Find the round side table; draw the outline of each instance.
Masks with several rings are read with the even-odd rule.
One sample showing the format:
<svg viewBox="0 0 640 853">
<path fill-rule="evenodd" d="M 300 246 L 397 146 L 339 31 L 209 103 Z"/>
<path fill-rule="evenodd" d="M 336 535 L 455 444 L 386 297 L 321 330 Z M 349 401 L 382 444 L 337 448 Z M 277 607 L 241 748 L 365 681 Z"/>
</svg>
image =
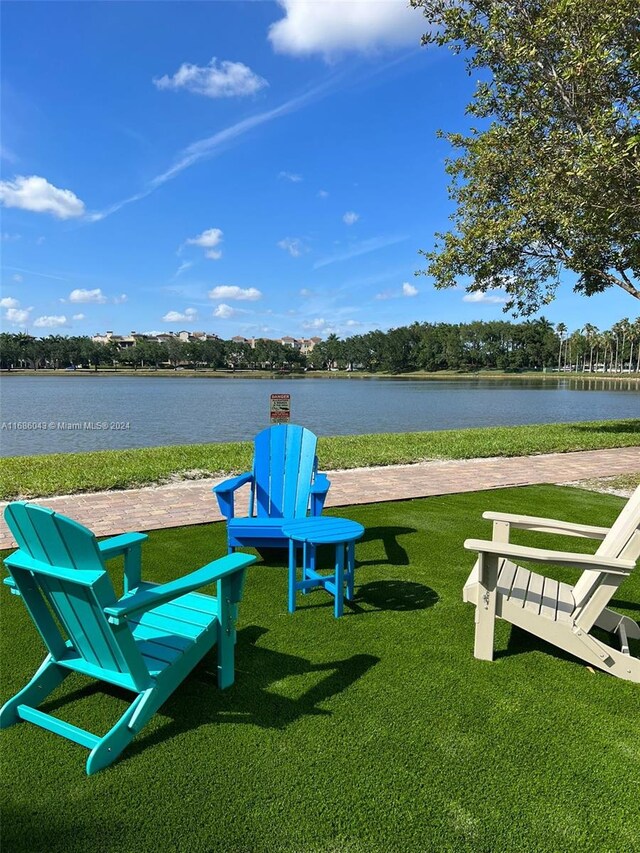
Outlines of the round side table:
<svg viewBox="0 0 640 853">
<path fill-rule="evenodd" d="M 322 587 L 335 597 L 334 614 L 336 618 L 342 616 L 344 598 L 351 602 L 354 592 L 354 543 L 361 538 L 365 528 L 359 523 L 346 519 L 321 516 L 294 520 L 283 525 L 282 532 L 289 540 L 289 576 L 288 609 L 291 613 L 295 611 L 296 592 L 300 590 L 304 593 L 312 589 Z M 324 544 L 335 545 L 335 569 L 332 575 L 321 575 L 316 568 L 316 547 Z M 297 550 L 301 545 L 303 553 L 301 581 L 297 581 Z M 346 594 L 344 587 L 346 581 Z"/>
</svg>

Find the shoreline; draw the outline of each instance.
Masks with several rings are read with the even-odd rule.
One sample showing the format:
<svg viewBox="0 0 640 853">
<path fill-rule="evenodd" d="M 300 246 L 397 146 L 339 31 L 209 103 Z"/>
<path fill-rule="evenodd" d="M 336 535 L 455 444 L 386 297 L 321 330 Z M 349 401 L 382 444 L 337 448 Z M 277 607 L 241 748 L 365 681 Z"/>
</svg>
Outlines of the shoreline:
<svg viewBox="0 0 640 853">
<path fill-rule="evenodd" d="M 318 456 L 322 470 L 387 467 L 436 460 L 502 458 L 577 451 L 640 447 L 640 419 L 614 420 L 543 424 L 503 427 L 486 427 L 406 433 L 380 433 L 318 438 Z M 49 496 L 62 494 L 135 488 L 171 481 L 233 475 L 250 469 L 253 455 L 253 444 L 249 441 L 74 452 L 25 456 L 1 457 L 0 462 L 0 500 Z"/>
<path fill-rule="evenodd" d="M 455 381 L 488 380 L 494 381 L 515 380 L 531 381 L 540 380 L 600 380 L 610 382 L 626 381 L 640 383 L 640 372 L 627 373 L 550 372 L 534 371 L 519 373 L 509 373 L 497 371 L 459 372 L 415 372 L 398 374 L 384 373 L 369 373 L 357 371 L 313 371 L 302 373 L 281 373 L 264 371 L 233 371 L 181 369 L 177 371 L 169 369 L 147 370 L 79 369 L 71 371 L 63 369 L 43 369 L 39 370 L 21 369 L 8 371 L 0 369 L 0 378 L 13 377 L 88 377 L 105 378 L 122 377 L 176 379 L 188 378 L 209 379 L 255 379 L 272 381 L 317 379 L 346 380 L 372 380 L 379 379 L 403 381 Z"/>
</svg>

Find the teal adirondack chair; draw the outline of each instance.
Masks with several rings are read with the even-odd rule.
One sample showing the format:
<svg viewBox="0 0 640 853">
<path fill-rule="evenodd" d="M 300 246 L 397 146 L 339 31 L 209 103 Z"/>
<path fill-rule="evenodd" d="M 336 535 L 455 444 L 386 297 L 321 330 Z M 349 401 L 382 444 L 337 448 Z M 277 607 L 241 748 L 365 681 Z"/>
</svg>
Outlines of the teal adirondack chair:
<svg viewBox="0 0 640 853">
<path fill-rule="evenodd" d="M 213 488 L 222 514 L 227 520 L 228 549 L 231 554 L 235 547 L 286 547 L 289 541 L 282 533 L 282 527 L 287 521 L 321 514 L 330 484 L 326 475 L 317 472 L 318 462 L 316 454 L 317 438 L 310 430 L 297 425 L 276 425 L 262 431 L 255 437 L 253 470 L 224 482 Z M 235 518 L 234 491 L 247 484 L 251 487 L 248 517 Z"/>
<path fill-rule="evenodd" d="M 217 643 L 219 688 L 228 687 L 234 680 L 235 619 L 242 594 L 246 567 L 256 560 L 247 554 L 230 554 L 174 581 L 160 585 L 140 581 L 142 543 L 148 536 L 131 532 L 98 543 L 91 530 L 51 510 L 23 502 L 9 503 L 4 516 L 20 548 L 4 560 L 11 576 L 4 581 L 16 595 L 21 596 L 50 653 L 29 683 L 0 709 L 0 729 L 22 721 L 31 722 L 90 749 L 85 771 L 90 775 L 112 763 L 207 652 Z M 102 738 L 37 709 L 70 672 L 81 673 L 135 693 L 134 701 L 114 726 Z M 105 567 L 105 560 L 124 555 L 124 595 L 118 600 Z M 217 597 L 196 593 L 197 589 L 216 582 Z"/>
</svg>

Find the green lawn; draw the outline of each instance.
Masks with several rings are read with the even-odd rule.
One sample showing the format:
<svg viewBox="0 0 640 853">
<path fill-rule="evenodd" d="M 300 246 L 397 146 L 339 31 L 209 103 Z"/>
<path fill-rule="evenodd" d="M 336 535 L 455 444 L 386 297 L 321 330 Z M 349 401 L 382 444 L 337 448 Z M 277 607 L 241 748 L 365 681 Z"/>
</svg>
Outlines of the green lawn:
<svg viewBox="0 0 640 853">
<path fill-rule="evenodd" d="M 483 428 L 409 433 L 343 436 L 320 439 L 318 451 L 321 470 L 414 463 L 428 459 L 464 459 L 497 456 L 519 456 L 532 454 L 635 446 L 640 445 L 640 419 Z M 242 472 L 251 466 L 252 444 L 248 442 L 222 443 L 4 458 L 0 460 L 0 500 L 110 489 L 121 489 L 165 481 L 174 476 L 210 476 Z"/>
<path fill-rule="evenodd" d="M 487 508 L 568 518 L 579 523 L 610 524 L 624 501 L 578 489 L 541 486 L 355 507 L 339 511 L 364 523 L 368 531 L 356 550 L 356 602 L 339 621 L 333 618 L 330 597 L 321 591 L 300 599 L 297 613 L 286 614 L 286 572 L 280 564 L 252 566 L 240 615 L 236 685 L 222 694 L 215 689 L 213 655 L 193 673 L 115 765 L 90 779 L 83 774 L 87 751 L 26 723 L 2 732 L 3 847 L 7 852 L 138 851 L 337 853 L 423 853 L 427 851 L 583 851 L 640 851 L 640 687 L 596 672 L 502 622 L 497 626 L 497 660 L 491 664 L 473 659 L 473 608 L 461 602 L 461 590 L 474 558 L 461 547 L 463 539 L 491 534 L 480 513 Z M 216 524 L 153 532 L 145 548 L 146 578 L 163 581 L 201 565 L 224 551 L 224 526 Z M 20 688 L 43 658 L 42 647 L 21 604 L 2 590 L 3 696 Z M 104 732 L 123 707 L 123 694 L 98 692 L 68 678 L 58 695 L 73 702 L 48 705 L 70 722 Z M 640 574 L 621 586 L 614 605 L 637 620 L 640 614 Z M 581 551 L 595 547 L 589 541 L 516 533 L 513 540 Z M 556 570 L 559 579 L 574 580 L 574 570 Z"/>
</svg>

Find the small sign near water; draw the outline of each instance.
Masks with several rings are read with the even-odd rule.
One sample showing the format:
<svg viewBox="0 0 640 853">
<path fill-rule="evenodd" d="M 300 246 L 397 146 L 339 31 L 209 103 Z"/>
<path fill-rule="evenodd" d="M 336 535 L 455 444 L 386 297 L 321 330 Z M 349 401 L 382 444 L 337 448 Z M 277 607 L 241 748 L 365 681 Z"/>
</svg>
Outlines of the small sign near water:
<svg viewBox="0 0 640 853">
<path fill-rule="evenodd" d="M 276 393 L 270 395 L 270 423 L 286 423 L 290 422 L 291 397 L 290 393 Z"/>
</svg>

